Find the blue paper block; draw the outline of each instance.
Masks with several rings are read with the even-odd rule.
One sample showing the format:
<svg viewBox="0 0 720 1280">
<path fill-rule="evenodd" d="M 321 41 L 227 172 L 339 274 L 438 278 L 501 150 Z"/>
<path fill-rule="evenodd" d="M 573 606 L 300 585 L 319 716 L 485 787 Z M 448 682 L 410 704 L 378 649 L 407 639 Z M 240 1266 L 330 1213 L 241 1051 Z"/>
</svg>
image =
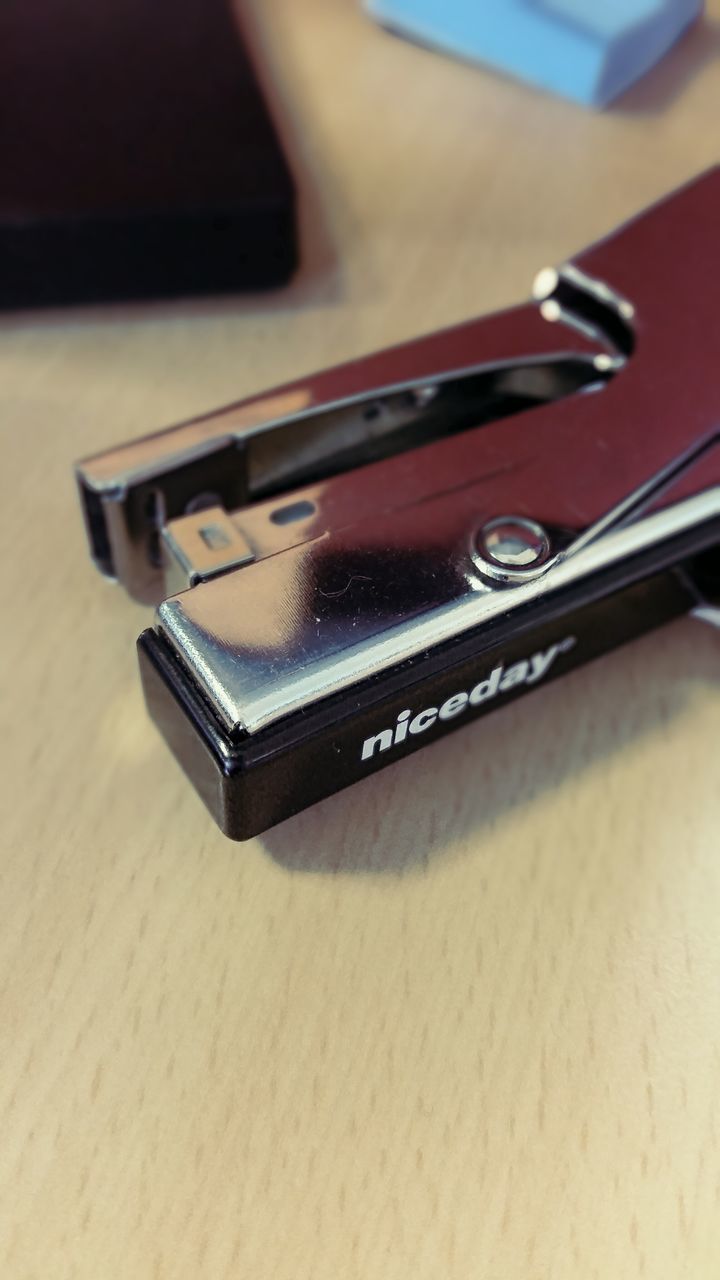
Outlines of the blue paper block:
<svg viewBox="0 0 720 1280">
<path fill-rule="evenodd" d="M 691 21 L 701 13 L 704 0 L 366 0 L 367 10 L 383 25 L 447 52 L 494 67 L 537 86 L 588 105 L 602 107 L 626 89 L 662 57 Z"/>
</svg>

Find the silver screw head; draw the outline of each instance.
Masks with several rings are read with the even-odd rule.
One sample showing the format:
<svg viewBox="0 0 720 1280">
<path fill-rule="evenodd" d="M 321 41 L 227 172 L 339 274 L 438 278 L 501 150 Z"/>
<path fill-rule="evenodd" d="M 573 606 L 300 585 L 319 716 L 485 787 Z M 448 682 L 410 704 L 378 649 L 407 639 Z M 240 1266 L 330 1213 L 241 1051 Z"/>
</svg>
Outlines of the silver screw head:
<svg viewBox="0 0 720 1280">
<path fill-rule="evenodd" d="M 543 527 L 536 522 L 524 517 L 507 516 L 495 518 L 484 525 L 477 536 L 476 548 L 480 559 L 490 566 L 495 566 L 502 570 L 520 570 L 540 567 L 548 558 L 551 550 L 549 537 Z"/>
</svg>

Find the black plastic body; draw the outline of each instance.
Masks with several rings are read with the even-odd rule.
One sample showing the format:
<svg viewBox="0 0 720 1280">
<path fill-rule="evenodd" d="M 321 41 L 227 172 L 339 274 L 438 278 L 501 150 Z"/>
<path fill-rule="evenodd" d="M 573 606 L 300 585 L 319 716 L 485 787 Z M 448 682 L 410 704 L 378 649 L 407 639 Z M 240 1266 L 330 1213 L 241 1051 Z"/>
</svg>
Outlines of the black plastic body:
<svg viewBox="0 0 720 1280">
<path fill-rule="evenodd" d="M 717 566 L 716 546 L 720 531 L 717 521 L 605 571 L 434 648 L 405 663 L 322 700 L 258 733 L 229 735 L 162 636 L 153 630 L 144 631 L 138 642 L 143 684 L 149 711 L 221 829 L 233 839 L 247 839 L 446 734 L 515 699 L 530 688 L 524 683 L 446 721 L 436 720 L 427 731 L 361 758 L 365 740 L 394 725 L 402 710 L 438 708 L 456 693 L 472 688 L 500 664 L 505 669 L 557 644 L 561 646 L 542 684 L 688 611 L 698 602 L 697 579 L 710 580 Z"/>
<path fill-rule="evenodd" d="M 4 0 L 0 8 L 0 307 L 9 308 L 232 291 L 278 285 L 288 280 L 297 262 L 294 189 L 289 172 L 227 0 Z"/>
</svg>

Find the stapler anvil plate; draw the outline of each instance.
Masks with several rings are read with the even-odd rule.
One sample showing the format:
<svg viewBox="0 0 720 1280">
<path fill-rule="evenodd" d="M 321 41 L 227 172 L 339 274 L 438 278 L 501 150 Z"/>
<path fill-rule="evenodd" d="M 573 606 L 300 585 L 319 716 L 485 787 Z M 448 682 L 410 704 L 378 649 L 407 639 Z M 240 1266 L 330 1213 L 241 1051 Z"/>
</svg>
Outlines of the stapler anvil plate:
<svg viewBox="0 0 720 1280">
<path fill-rule="evenodd" d="M 98 567 L 140 600 L 159 603 L 154 623 L 138 640 L 142 678 L 150 713 L 224 832 L 245 839 L 529 690 L 668 620 L 693 610 L 713 620 L 720 595 L 720 173 L 718 168 L 676 193 L 557 270 L 541 270 L 530 303 L 359 360 L 88 459 L 76 468 L 92 554 Z"/>
</svg>

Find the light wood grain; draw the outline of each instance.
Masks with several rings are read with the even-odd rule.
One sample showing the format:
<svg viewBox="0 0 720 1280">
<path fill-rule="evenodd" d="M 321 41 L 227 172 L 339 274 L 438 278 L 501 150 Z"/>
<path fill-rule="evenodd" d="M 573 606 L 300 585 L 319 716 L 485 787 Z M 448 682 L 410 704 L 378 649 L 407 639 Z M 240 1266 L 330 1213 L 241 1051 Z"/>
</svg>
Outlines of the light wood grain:
<svg viewBox="0 0 720 1280">
<path fill-rule="evenodd" d="M 683 621 L 449 738 L 244 847 L 220 837 L 143 712 L 132 644 L 149 615 L 95 575 L 87 559 L 70 472 L 73 458 L 362 351 L 523 298 L 538 266 L 561 259 L 717 158 L 720 3 L 659 69 L 608 113 L 597 116 L 397 41 L 375 29 L 350 0 L 263 0 L 251 24 L 302 187 L 306 266 L 293 288 L 271 297 L 9 317 L 0 324 L 3 716 L 0 977 L 0 1274 L 4 1280 L 472 1280 L 708 1279 L 720 1274 L 720 637 Z"/>
</svg>

